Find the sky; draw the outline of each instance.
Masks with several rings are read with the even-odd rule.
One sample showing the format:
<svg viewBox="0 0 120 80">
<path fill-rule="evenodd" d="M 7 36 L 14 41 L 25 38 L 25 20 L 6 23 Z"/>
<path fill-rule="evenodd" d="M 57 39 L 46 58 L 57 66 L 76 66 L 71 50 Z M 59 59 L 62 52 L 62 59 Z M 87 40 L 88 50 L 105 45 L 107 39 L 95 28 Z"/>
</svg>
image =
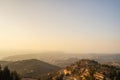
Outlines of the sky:
<svg viewBox="0 0 120 80">
<path fill-rule="evenodd" d="M 7 51 L 7 52 L 14 51 L 12 52 L 23 51 L 34 51 L 38 52 L 47 51 L 61 51 L 71 53 L 120 53 L 120 0 L 0 0 L 0 52 L 1 50 L 0 55 L 10 55 L 10 53 L 3 54 L 2 52 Z M 13 53 L 16 54 L 18 53 Z"/>
</svg>

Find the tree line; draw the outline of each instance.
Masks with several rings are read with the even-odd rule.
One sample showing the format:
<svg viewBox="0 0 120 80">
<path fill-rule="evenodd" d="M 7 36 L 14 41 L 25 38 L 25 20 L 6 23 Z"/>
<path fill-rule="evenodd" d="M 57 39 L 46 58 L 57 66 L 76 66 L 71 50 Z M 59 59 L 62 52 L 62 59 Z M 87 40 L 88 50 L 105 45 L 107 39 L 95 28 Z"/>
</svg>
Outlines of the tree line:
<svg viewBox="0 0 120 80">
<path fill-rule="evenodd" d="M 9 66 L 7 66 L 3 68 L 0 66 L 0 80 L 20 80 L 20 78 L 17 72 L 15 71 L 10 71 L 8 67 Z"/>
</svg>

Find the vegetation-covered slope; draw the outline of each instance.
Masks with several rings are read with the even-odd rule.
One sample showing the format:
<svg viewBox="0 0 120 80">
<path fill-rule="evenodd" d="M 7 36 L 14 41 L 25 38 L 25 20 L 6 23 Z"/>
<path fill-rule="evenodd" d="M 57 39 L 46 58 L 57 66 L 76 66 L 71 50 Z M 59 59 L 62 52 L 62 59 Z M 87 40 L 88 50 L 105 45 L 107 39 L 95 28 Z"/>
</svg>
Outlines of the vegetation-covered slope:
<svg viewBox="0 0 120 80">
<path fill-rule="evenodd" d="M 39 75 L 46 74 L 47 73 L 56 71 L 60 69 L 59 67 L 49 64 L 39 60 L 33 59 L 29 59 L 31 60 L 25 60 L 13 62 L 11 62 L 5 65 L 9 65 L 7 66 L 11 69 L 9 70 L 16 71 L 23 77 L 31 77 L 35 78 L 39 76 Z"/>
</svg>

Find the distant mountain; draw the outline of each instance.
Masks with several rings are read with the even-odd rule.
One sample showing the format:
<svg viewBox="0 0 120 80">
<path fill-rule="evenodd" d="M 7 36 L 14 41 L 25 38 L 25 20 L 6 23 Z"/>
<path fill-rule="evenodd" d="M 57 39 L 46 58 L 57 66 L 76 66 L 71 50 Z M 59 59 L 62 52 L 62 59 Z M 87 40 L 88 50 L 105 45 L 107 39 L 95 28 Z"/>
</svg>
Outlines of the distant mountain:
<svg viewBox="0 0 120 80">
<path fill-rule="evenodd" d="M 78 58 L 68 58 L 70 59 L 62 60 L 58 60 L 56 61 L 56 65 L 60 66 L 61 67 L 65 67 L 70 65 L 75 62 L 79 60 Z"/>
<path fill-rule="evenodd" d="M 19 55 L 7 57 L 1 60 L 6 61 L 16 61 L 20 60 L 33 59 L 37 59 L 51 64 L 62 67 L 68 66 L 74 62 L 80 59 L 92 59 L 97 61 L 101 63 L 107 63 L 107 64 L 111 62 L 114 63 L 120 63 L 120 54 L 72 54 L 58 53 L 39 53 L 41 54 L 37 53 L 39 54 L 31 54 Z"/>
<path fill-rule="evenodd" d="M 73 65 L 68 66 L 65 68 L 61 70 L 56 72 L 57 73 L 51 74 L 49 76 L 45 76 L 48 78 L 44 79 L 46 78 L 43 79 L 43 77 L 39 79 L 42 80 L 120 80 L 120 68 L 119 68 L 112 66 L 101 64 L 93 60 L 83 59 L 79 61 L 72 64 Z"/>
<path fill-rule="evenodd" d="M 3 61 L 1 62 L 0 62 L 2 65 L 3 66 L 7 65 L 10 69 L 10 70 L 15 71 L 16 71 L 23 77 L 27 77 L 31 78 L 31 77 L 35 78 L 39 76 L 40 75 L 41 75 L 52 72 L 59 70 L 60 68 L 56 66 L 52 65 L 42 61 L 34 59 L 29 59 L 31 60 L 25 60 L 12 62 L 8 62 L 4 63 Z"/>
</svg>

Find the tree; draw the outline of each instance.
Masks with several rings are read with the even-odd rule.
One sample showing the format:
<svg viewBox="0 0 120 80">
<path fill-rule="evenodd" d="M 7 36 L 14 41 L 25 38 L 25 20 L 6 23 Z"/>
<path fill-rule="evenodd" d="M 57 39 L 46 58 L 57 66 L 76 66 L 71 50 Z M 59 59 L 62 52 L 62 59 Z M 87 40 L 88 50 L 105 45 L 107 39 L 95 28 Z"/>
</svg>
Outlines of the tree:
<svg viewBox="0 0 120 80">
<path fill-rule="evenodd" d="M 11 80 L 20 80 L 20 78 L 17 73 L 16 71 L 12 72 L 11 73 Z"/>
<path fill-rule="evenodd" d="M 0 80 L 2 80 L 2 69 L 0 64 Z"/>
<path fill-rule="evenodd" d="M 3 72 L 3 76 L 2 74 L 3 80 L 10 80 L 10 69 L 9 71 L 8 66 L 6 66 L 5 68 L 4 66 Z"/>
</svg>

